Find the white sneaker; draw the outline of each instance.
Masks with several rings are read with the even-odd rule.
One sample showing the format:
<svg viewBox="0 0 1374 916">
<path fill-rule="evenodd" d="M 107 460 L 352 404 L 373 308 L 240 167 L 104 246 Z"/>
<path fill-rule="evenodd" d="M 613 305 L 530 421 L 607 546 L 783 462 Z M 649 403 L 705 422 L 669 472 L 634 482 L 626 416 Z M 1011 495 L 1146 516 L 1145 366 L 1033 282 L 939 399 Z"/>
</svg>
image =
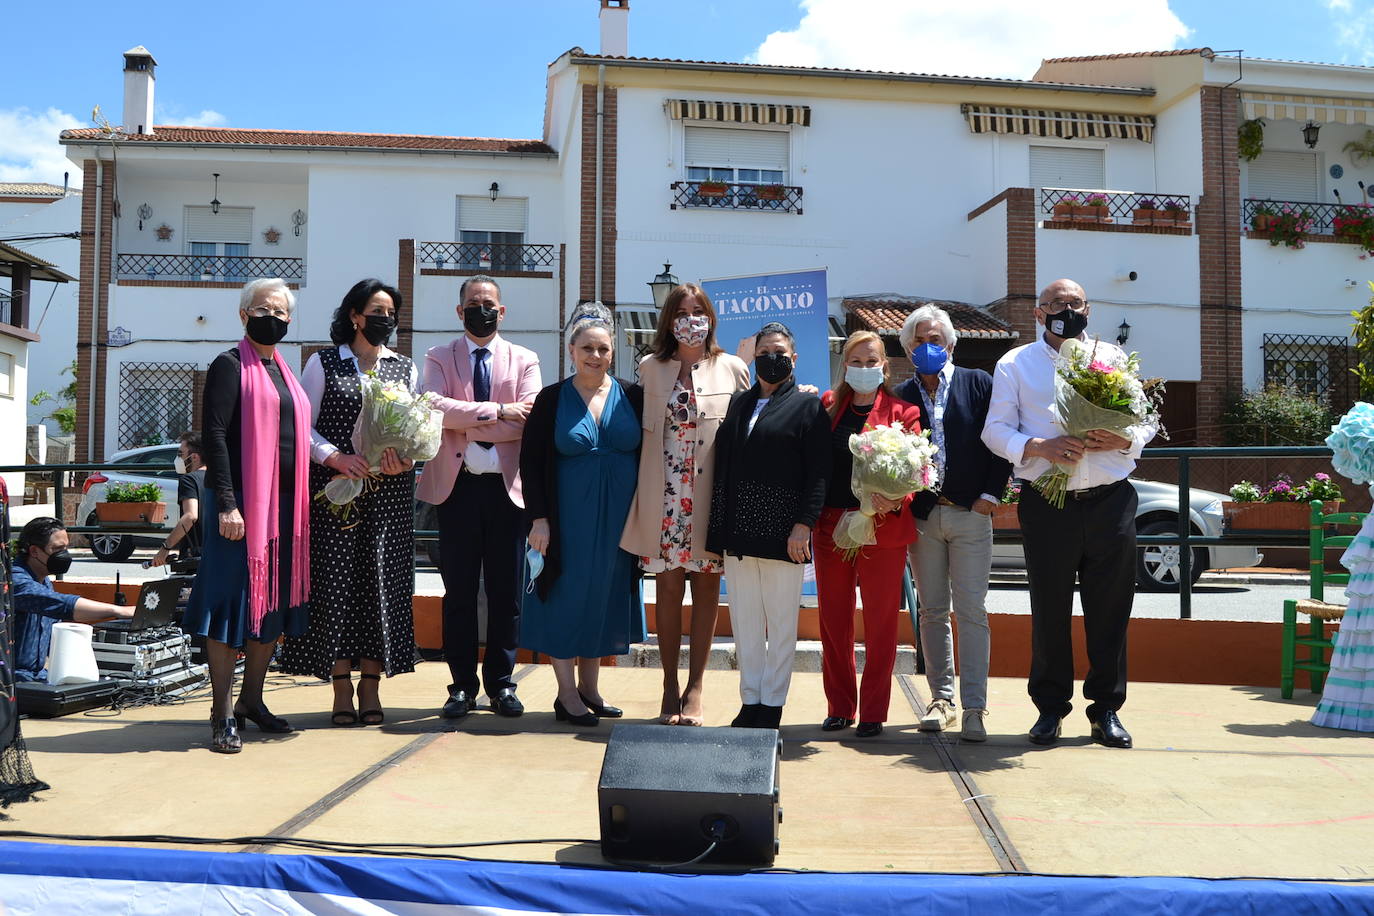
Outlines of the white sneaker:
<svg viewBox="0 0 1374 916">
<path fill-rule="evenodd" d="M 929 704 L 926 712 L 919 721 L 918 726 L 920 731 L 935 732 L 942 731 L 953 726 L 958 719 L 952 702 L 942 698 L 937 698 Z"/>
<path fill-rule="evenodd" d="M 987 714 L 987 709 L 966 709 L 963 713 L 962 720 L 961 739 L 970 742 L 984 742 L 987 738 L 987 732 L 983 721 Z"/>
</svg>

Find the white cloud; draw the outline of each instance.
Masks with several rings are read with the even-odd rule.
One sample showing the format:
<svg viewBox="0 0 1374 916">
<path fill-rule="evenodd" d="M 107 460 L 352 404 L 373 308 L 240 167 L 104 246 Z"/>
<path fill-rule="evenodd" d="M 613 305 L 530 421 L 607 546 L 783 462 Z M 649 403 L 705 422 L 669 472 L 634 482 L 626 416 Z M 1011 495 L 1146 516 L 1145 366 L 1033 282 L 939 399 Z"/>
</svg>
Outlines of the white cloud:
<svg viewBox="0 0 1374 916">
<path fill-rule="evenodd" d="M 227 121 L 226 116 L 219 112 L 205 108 L 197 115 L 186 117 L 169 117 L 166 123 L 177 126 L 196 127 L 213 127 L 225 125 Z"/>
<path fill-rule="evenodd" d="M 61 185 L 64 172 L 74 172 L 76 185 L 80 180 L 79 169 L 70 162 L 58 142 L 61 130 L 84 126 L 80 118 L 55 108 L 37 111 L 24 107 L 0 109 L 0 182 L 46 182 Z"/>
<path fill-rule="evenodd" d="M 1369 23 L 1374 14 L 1374 3 L 1353 3 L 1349 0 L 1328 0 L 1328 8 L 1336 35 L 1336 45 L 1343 50 L 1343 63 L 1356 63 L 1364 65 L 1374 65 L 1374 32 Z"/>
<path fill-rule="evenodd" d="M 1048 0 L 1028 3 L 1023 0 L 802 0 L 803 17 L 797 29 L 771 33 L 750 58 L 757 63 L 959 75 L 1028 78 L 1036 71 L 1042 58 L 1137 51 L 1175 49 L 1191 32 L 1169 8 L 1167 0 L 1134 0 L 1128 3 L 1105 3 L 1100 0 Z"/>
</svg>

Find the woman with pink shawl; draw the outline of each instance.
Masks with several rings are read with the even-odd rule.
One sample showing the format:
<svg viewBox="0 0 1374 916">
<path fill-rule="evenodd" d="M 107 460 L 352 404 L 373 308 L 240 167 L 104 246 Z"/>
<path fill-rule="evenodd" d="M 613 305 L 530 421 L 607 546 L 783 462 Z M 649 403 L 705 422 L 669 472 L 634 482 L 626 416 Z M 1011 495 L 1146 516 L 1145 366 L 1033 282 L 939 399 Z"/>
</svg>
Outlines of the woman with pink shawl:
<svg viewBox="0 0 1374 916">
<path fill-rule="evenodd" d="M 281 635 L 301 635 L 307 627 L 309 588 L 309 468 L 311 416 L 308 398 L 286 362 L 278 358 L 275 347 L 287 334 L 294 309 L 294 295 L 280 278 L 250 281 L 241 292 L 239 313 L 246 337 L 212 361 L 206 377 L 202 417 L 210 503 L 199 571 L 182 626 L 187 632 L 206 637 L 213 698 L 211 751 L 237 754 L 243 745 L 237 728 L 247 720 L 269 733 L 289 733 L 292 726 L 266 708 L 261 696 L 267 668 Z M 234 669 L 239 648 L 245 655 L 244 677 L 236 703 L 233 698 Z"/>
</svg>

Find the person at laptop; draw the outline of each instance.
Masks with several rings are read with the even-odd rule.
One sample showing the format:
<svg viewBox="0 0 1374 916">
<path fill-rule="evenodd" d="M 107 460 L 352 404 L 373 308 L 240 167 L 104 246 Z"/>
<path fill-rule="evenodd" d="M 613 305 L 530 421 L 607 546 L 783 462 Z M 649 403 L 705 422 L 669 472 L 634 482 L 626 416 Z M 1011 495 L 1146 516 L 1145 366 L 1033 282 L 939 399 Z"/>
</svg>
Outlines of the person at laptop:
<svg viewBox="0 0 1374 916">
<path fill-rule="evenodd" d="M 51 517 L 38 517 L 27 523 L 20 534 L 16 556 L 11 569 L 15 615 L 15 676 L 18 681 L 47 681 L 46 666 L 53 624 L 59 621 L 91 623 L 112 618 L 131 619 L 136 608 L 105 603 L 55 591 L 50 576 L 68 572 L 73 560 L 68 550 L 70 536 L 61 521 Z"/>
<path fill-rule="evenodd" d="M 206 487 L 206 470 L 200 436 L 192 431 L 181 434 L 176 463 L 178 478 L 178 494 L 179 521 L 163 543 L 149 565 L 155 567 L 165 565 L 173 548 L 179 549 L 183 557 L 198 556 L 201 544 L 201 532 L 199 522 L 200 507 L 205 501 L 202 494 Z"/>
</svg>

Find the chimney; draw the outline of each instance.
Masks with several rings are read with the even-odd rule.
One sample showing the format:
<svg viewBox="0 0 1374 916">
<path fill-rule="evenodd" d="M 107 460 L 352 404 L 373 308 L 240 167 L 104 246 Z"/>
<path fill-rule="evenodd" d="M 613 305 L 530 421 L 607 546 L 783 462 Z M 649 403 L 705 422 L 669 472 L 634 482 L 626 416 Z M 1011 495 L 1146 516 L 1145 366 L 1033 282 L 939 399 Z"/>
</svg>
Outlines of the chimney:
<svg viewBox="0 0 1374 916">
<path fill-rule="evenodd" d="M 148 50 L 141 45 L 124 52 L 124 85 L 123 132 L 130 134 L 153 134 L 154 85 L 156 61 Z"/>
<path fill-rule="evenodd" d="M 599 15 L 600 27 L 600 55 L 624 57 L 628 56 L 628 28 L 629 0 L 601 0 L 601 7 Z"/>
</svg>

